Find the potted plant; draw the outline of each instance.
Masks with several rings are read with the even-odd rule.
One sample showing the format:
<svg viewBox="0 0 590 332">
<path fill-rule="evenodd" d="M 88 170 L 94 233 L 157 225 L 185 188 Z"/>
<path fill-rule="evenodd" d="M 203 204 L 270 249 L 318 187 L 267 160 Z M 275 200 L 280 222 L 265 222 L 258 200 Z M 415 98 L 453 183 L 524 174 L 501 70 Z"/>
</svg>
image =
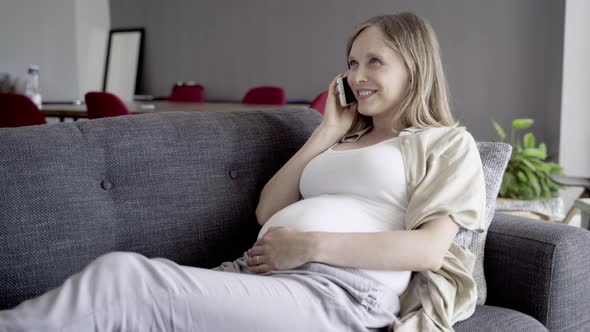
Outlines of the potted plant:
<svg viewBox="0 0 590 332">
<path fill-rule="evenodd" d="M 523 118 L 513 120 L 512 123 L 509 142 L 505 131 L 496 121 L 492 120 L 493 125 L 500 140 L 510 144 L 513 150 L 502 180 L 500 191 L 496 203 L 496 210 L 545 220 L 563 220 L 563 201 L 558 196 L 558 190 L 563 187 L 556 183 L 550 178 L 550 174 L 562 174 L 562 167 L 556 163 L 547 161 L 547 149 L 544 143 L 537 144 L 534 134 L 530 132 L 525 133 L 522 137 L 515 137 L 516 131 L 530 128 L 534 123 L 534 119 Z"/>
</svg>

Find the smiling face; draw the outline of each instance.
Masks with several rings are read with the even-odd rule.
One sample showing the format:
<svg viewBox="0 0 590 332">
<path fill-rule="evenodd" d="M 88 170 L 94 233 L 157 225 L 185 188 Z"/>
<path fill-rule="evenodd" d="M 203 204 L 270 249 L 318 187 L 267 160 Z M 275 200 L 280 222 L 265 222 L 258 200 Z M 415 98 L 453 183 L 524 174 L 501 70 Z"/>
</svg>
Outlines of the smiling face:
<svg viewBox="0 0 590 332">
<path fill-rule="evenodd" d="M 385 41 L 385 37 L 378 27 L 372 26 L 365 29 L 357 36 L 352 45 L 348 59 L 349 68 L 348 75 L 348 81 L 358 101 L 358 112 L 364 115 L 372 116 L 374 122 L 379 119 L 391 119 L 396 111 L 398 106 L 407 93 L 409 85 L 409 74 L 402 57 L 395 52 Z"/>
</svg>

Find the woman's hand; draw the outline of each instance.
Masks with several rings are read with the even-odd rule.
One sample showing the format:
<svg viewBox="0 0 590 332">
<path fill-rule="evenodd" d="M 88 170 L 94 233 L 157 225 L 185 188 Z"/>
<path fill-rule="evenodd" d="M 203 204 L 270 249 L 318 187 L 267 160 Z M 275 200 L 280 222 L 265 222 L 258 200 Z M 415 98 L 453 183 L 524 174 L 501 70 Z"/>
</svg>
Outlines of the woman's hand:
<svg viewBox="0 0 590 332">
<path fill-rule="evenodd" d="M 264 273 L 273 270 L 286 270 L 295 268 L 311 261 L 312 249 L 311 240 L 307 233 L 295 230 L 287 227 L 280 226 L 278 227 L 271 227 L 263 237 L 258 240 L 248 252 L 250 258 L 247 263 L 251 271 L 258 273 Z"/>
<path fill-rule="evenodd" d="M 337 85 L 337 79 L 344 76 L 342 73 L 337 75 L 331 83 L 328 90 L 328 94 L 322 122 L 321 121 L 320 127 L 338 132 L 340 138 L 347 132 L 351 125 L 355 115 L 357 112 L 357 104 L 356 102 L 346 107 L 342 107 L 339 101 Z"/>
</svg>

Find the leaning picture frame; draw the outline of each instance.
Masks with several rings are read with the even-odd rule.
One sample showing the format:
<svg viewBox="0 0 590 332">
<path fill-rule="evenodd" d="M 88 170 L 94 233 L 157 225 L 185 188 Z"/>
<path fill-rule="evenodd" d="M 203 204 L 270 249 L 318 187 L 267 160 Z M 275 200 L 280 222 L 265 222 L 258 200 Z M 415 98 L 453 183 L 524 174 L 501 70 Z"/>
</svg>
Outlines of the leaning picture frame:
<svg viewBox="0 0 590 332">
<path fill-rule="evenodd" d="M 103 91 L 113 93 L 123 100 L 132 101 L 139 85 L 142 59 L 142 48 L 145 32 L 144 28 L 129 28 L 125 29 L 112 29 L 109 34 L 104 77 L 103 82 Z"/>
</svg>

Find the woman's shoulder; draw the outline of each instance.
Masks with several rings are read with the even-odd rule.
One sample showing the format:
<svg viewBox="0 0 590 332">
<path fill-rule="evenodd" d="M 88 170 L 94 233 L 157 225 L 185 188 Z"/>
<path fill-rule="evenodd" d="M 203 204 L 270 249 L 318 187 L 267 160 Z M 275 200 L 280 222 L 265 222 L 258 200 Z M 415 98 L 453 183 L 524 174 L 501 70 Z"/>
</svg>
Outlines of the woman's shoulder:
<svg viewBox="0 0 590 332">
<path fill-rule="evenodd" d="M 421 179 L 429 172 L 434 172 L 439 177 L 445 177 L 449 174 L 455 172 L 461 172 L 468 173 L 465 169 L 472 169 L 474 164 L 481 164 L 479 150 L 473 136 L 463 127 L 458 126 L 454 127 L 432 127 L 415 130 L 413 135 L 407 135 L 408 142 L 405 146 L 406 159 L 420 161 L 413 163 L 415 178 Z"/>
<path fill-rule="evenodd" d="M 402 135 L 409 135 L 409 136 L 422 141 L 437 143 L 468 140 L 469 141 L 474 141 L 474 139 L 470 132 L 463 126 L 445 126 L 441 127 L 410 127 L 403 130 Z"/>
</svg>

